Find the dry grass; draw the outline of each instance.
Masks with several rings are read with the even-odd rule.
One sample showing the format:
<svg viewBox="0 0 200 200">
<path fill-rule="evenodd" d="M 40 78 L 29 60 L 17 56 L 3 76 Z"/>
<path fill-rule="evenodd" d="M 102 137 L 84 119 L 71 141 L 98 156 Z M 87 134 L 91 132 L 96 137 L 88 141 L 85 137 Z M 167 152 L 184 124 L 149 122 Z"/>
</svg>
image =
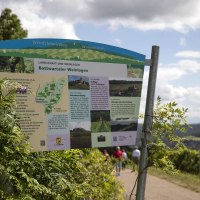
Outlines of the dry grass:
<svg viewBox="0 0 200 200">
<path fill-rule="evenodd" d="M 168 174 L 162 170 L 157 168 L 152 167 L 148 169 L 148 173 L 152 175 L 154 175 L 161 178 L 176 184 L 189 189 L 196 192 L 200 192 L 200 173 L 199 175 L 195 175 L 187 173 L 184 173 L 180 172 L 176 174 Z"/>
</svg>

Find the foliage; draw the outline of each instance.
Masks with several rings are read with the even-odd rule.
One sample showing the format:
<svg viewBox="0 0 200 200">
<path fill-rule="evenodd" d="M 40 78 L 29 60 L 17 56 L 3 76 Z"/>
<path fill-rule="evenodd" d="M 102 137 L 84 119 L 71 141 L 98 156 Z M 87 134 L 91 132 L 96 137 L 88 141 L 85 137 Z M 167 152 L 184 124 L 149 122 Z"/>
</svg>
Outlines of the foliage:
<svg viewBox="0 0 200 200">
<path fill-rule="evenodd" d="M 116 179 L 113 173 L 113 166 L 110 161 L 105 161 L 105 159 L 101 152 L 96 149 L 75 150 L 63 151 L 41 152 L 31 152 L 31 149 L 23 133 L 21 132 L 20 127 L 17 121 L 17 116 L 14 110 L 15 106 L 15 94 L 20 85 L 14 82 L 4 79 L 0 81 L 0 199 L 13 200 L 43 199 L 48 200 L 60 200 L 64 199 L 75 200 L 84 198 L 87 199 L 111 199 L 121 199 L 122 191 L 122 187 Z"/>
<path fill-rule="evenodd" d="M 154 109 L 154 113 L 152 129 L 151 136 L 150 134 L 148 143 L 149 155 L 149 163 L 157 167 L 160 167 L 169 172 L 176 172 L 176 169 L 173 162 L 170 160 L 169 155 L 169 150 L 173 150 L 178 151 L 184 146 L 183 143 L 183 139 L 175 134 L 176 131 L 183 132 L 184 132 L 189 125 L 187 123 L 186 118 L 186 114 L 188 109 L 178 107 L 178 104 L 175 102 L 170 102 L 165 104 L 161 104 L 161 99 L 162 98 L 158 97 L 157 102 Z"/>
<path fill-rule="evenodd" d="M 191 173 L 195 174 L 199 174 L 200 172 L 200 152 L 198 152 L 198 151 L 185 148 L 183 148 L 178 151 L 173 151 L 169 152 L 169 155 L 170 159 L 174 164 L 176 168 L 182 171 Z"/>
<path fill-rule="evenodd" d="M 84 164 L 89 174 L 87 175 L 88 177 L 90 173 L 91 179 L 88 183 L 91 185 L 95 192 L 93 196 L 92 197 L 92 194 L 85 199 L 89 198 L 94 199 L 111 199 L 109 200 L 117 199 L 121 200 L 121 197 L 123 190 L 118 181 L 117 183 L 116 181 L 113 170 L 113 166 L 111 162 L 111 160 L 106 160 L 106 159 L 99 150 L 95 149 L 85 149 L 84 152 L 85 157 Z M 108 175 L 112 173 L 112 176 Z M 92 191 L 88 191 L 86 192 L 90 192 Z"/>
<path fill-rule="evenodd" d="M 17 123 L 16 114 L 14 110 L 15 104 L 15 95 L 16 91 L 19 86 L 20 85 L 16 83 L 5 79 L 1 79 L 0 82 L 0 193 L 2 200 L 4 195 L 8 195 L 14 192 L 14 186 L 10 183 L 15 181 L 15 184 L 18 188 L 18 181 L 15 176 L 20 176 L 20 170 L 19 166 L 22 166 L 27 164 L 26 158 L 29 154 L 30 150 L 23 134 L 21 133 L 19 124 Z"/>
<path fill-rule="evenodd" d="M 18 39 L 21 39 L 27 37 L 28 32 L 22 28 L 21 23 L 16 14 L 12 14 L 12 13 L 11 9 L 7 8 L 3 10 L 0 17 L 0 40 Z"/>
</svg>

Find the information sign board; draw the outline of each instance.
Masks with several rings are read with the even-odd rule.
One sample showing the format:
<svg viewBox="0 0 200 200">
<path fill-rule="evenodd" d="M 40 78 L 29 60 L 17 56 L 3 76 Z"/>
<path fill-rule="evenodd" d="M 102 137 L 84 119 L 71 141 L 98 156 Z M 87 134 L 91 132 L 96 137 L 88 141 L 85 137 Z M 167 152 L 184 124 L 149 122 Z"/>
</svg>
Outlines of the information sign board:
<svg viewBox="0 0 200 200">
<path fill-rule="evenodd" d="M 138 118 L 141 95 L 145 56 L 141 54 L 121 48 L 103 44 L 76 40 L 54 39 L 25 39 L 21 40 L 0 41 L 0 78 L 6 77 L 9 79 L 17 81 L 25 88 L 29 88 L 32 92 L 30 95 L 26 90 L 19 91 L 17 95 L 17 111 L 20 118 L 20 122 L 22 130 L 28 137 L 31 145 L 35 151 L 41 151 L 58 150 L 78 148 L 99 147 L 134 145 L 136 139 Z"/>
</svg>

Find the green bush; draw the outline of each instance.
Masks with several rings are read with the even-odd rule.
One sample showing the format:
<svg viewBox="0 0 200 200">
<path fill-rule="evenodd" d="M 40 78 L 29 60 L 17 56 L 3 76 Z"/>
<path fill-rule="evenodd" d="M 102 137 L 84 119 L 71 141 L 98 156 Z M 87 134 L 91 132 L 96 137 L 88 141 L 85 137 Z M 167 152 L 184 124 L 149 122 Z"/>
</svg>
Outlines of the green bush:
<svg viewBox="0 0 200 200">
<path fill-rule="evenodd" d="M 174 151 L 170 152 L 170 159 L 174 164 L 176 168 L 184 172 L 188 172 L 193 174 L 197 174 L 200 173 L 200 152 L 198 152 L 198 151 L 185 148 L 182 148 L 182 149 L 178 151 Z"/>
<path fill-rule="evenodd" d="M 178 169 L 179 170 L 183 172 L 187 172 L 192 174 L 196 174 L 200 173 L 200 152 L 196 151 L 197 150 L 192 150 L 185 147 L 175 149 L 171 149 L 164 145 L 165 148 L 162 148 L 162 150 L 157 151 L 157 148 L 152 148 L 149 152 L 149 163 L 150 167 L 152 165 L 156 167 L 160 168 L 169 173 L 176 173 Z"/>
</svg>

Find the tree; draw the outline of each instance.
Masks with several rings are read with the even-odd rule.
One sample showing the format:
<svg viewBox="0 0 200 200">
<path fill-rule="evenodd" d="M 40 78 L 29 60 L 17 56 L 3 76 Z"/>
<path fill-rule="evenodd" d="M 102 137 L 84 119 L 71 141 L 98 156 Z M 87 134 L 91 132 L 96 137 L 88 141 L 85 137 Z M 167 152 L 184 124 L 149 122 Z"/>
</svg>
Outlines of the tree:
<svg viewBox="0 0 200 200">
<path fill-rule="evenodd" d="M 175 134 L 178 132 L 182 133 L 186 131 L 186 129 L 190 127 L 187 122 L 186 117 L 188 116 L 186 116 L 188 109 L 186 108 L 179 107 L 177 103 L 175 102 L 171 102 L 164 104 L 161 103 L 161 99 L 162 98 L 158 97 L 157 102 L 154 108 L 154 114 L 153 118 L 152 131 L 148 138 L 148 146 L 150 155 L 149 156 L 149 163 L 157 167 L 163 168 L 165 170 L 169 172 L 175 172 L 176 170 L 174 166 L 174 164 L 170 159 L 170 151 L 177 151 L 181 150 L 184 146 L 183 141 L 185 139 Z"/>
<path fill-rule="evenodd" d="M 3 10 L 0 17 L 0 40 L 18 39 L 21 39 L 27 37 L 28 33 L 27 30 L 23 29 L 21 25 L 20 19 L 18 19 L 17 15 L 12 13 L 11 9 L 7 8 Z"/>
</svg>

